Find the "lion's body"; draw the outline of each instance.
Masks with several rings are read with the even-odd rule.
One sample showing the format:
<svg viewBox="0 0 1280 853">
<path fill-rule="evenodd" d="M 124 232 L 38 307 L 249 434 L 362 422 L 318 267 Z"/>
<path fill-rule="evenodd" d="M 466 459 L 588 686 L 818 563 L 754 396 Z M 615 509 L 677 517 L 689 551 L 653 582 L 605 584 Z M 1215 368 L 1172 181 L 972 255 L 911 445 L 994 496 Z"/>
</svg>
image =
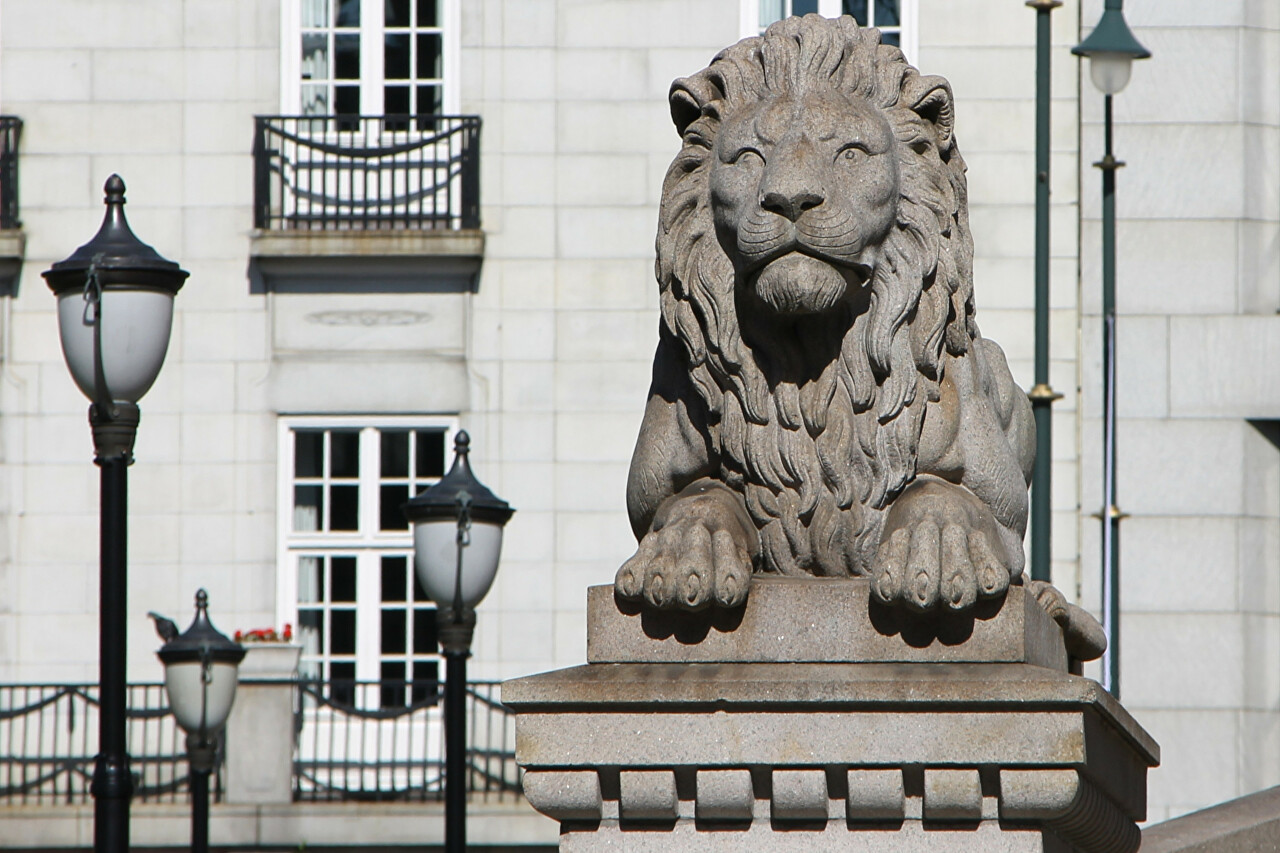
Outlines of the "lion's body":
<svg viewBox="0 0 1280 853">
<path fill-rule="evenodd" d="M 741 496 L 759 536 L 758 570 L 787 574 L 848 575 L 869 573 L 889 505 L 918 474 L 928 473 L 965 486 L 992 508 L 1019 570 L 1032 442 L 1029 412 L 996 347 L 980 339 L 973 318 L 971 259 L 963 162 L 950 132 L 950 93 L 937 78 L 922 78 L 893 47 L 878 44 L 878 31 L 861 29 L 850 19 L 826 21 L 813 18 L 786 20 L 722 52 L 707 69 L 672 86 L 672 109 L 685 143 L 666 176 L 657 245 L 663 321 L 650 402 L 632 466 L 628 500 L 637 537 L 644 537 L 661 503 L 703 477 L 720 482 Z M 765 101 L 803 98 L 827 88 L 880 112 L 892 133 L 896 174 L 899 190 L 891 227 L 875 247 L 874 270 L 860 290 L 821 312 L 777 315 L 747 293 L 735 259 L 718 237 L 709 186 L 720 126 Z M 840 198 L 827 197 L 829 231 L 860 215 Z"/>
</svg>

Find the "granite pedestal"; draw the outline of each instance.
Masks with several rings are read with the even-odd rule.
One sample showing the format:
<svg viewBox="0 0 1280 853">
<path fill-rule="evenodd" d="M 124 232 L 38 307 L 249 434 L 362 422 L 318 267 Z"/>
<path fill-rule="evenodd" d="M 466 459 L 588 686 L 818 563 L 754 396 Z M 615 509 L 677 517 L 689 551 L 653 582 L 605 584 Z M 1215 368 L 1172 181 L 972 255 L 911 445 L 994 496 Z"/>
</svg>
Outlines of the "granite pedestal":
<svg viewBox="0 0 1280 853">
<path fill-rule="evenodd" d="M 1003 602 L 968 619 L 914 625 L 869 604 L 867 580 L 755 579 L 746 610 L 678 618 L 619 607 L 609 586 L 589 590 L 589 664 L 506 682 L 502 701 L 517 714 L 517 760 L 525 769 L 525 792 L 532 806 L 561 822 L 561 851 L 663 851 L 1088 851 L 1130 853 L 1140 843 L 1136 822 L 1145 818 L 1146 770 L 1158 763 L 1158 746 L 1112 697 L 1091 680 L 1073 675 L 1056 626 L 1019 586 Z"/>
</svg>

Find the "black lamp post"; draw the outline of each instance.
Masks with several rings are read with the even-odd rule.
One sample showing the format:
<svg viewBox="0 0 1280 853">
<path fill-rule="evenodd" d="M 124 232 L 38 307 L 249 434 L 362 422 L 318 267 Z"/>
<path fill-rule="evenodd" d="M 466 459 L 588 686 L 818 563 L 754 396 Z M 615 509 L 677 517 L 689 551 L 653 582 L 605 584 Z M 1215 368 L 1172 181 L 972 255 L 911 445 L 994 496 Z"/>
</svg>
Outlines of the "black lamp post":
<svg viewBox="0 0 1280 853">
<path fill-rule="evenodd" d="M 1104 506 L 1100 516 L 1102 524 L 1102 623 L 1108 642 L 1102 660 L 1102 685 L 1119 699 L 1120 628 L 1120 601 L 1119 525 L 1125 515 L 1119 508 L 1117 494 L 1116 390 L 1117 366 L 1115 290 L 1115 171 L 1124 165 L 1114 157 L 1112 149 L 1112 96 L 1122 90 L 1129 80 L 1133 60 L 1152 56 L 1134 37 L 1123 17 L 1122 0 L 1106 0 L 1103 14 L 1090 36 L 1072 49 L 1073 54 L 1089 57 L 1091 80 L 1104 95 L 1104 158 L 1093 165 L 1102 170 L 1102 229 L 1103 257 L 1102 308 L 1104 328 L 1103 341 Z"/>
<path fill-rule="evenodd" d="M 405 504 L 404 511 L 414 530 L 414 555 L 416 576 L 442 616 L 438 635 L 446 658 L 444 710 L 445 740 L 445 853 L 462 853 L 466 848 L 466 767 L 465 718 L 466 665 L 476 621 L 475 608 L 491 587 L 496 574 L 501 549 L 503 528 L 515 511 L 474 477 L 468 461 L 470 438 L 464 430 L 455 439 L 455 458 L 452 468 L 439 482 Z"/>
<path fill-rule="evenodd" d="M 107 213 L 95 238 L 42 274 L 57 297 L 62 350 L 76 384 L 92 402 L 89 414 L 95 448 L 95 462 L 101 469 L 100 513 L 99 744 L 91 790 L 95 800 L 95 850 L 99 853 L 126 853 L 129 846 L 129 811 L 133 790 L 126 744 L 127 473 L 139 419 L 138 401 L 154 383 L 164 359 L 172 323 L 173 299 L 189 274 L 134 237 L 123 212 L 125 185 L 118 175 L 112 175 L 105 184 Z"/>
<path fill-rule="evenodd" d="M 170 705 L 178 723 L 186 733 L 192 801 L 192 853 L 207 853 L 209 833 L 209 778 L 218 761 L 220 735 L 229 716 L 238 683 L 238 666 L 245 656 L 245 649 L 219 632 L 211 623 L 207 615 L 208 597 L 205 589 L 199 589 L 195 598 L 196 616 L 186 631 L 179 635 L 173 622 L 155 613 L 148 614 L 155 620 L 157 632 L 167 642 L 157 653 L 165 668 L 165 683 Z"/>
</svg>

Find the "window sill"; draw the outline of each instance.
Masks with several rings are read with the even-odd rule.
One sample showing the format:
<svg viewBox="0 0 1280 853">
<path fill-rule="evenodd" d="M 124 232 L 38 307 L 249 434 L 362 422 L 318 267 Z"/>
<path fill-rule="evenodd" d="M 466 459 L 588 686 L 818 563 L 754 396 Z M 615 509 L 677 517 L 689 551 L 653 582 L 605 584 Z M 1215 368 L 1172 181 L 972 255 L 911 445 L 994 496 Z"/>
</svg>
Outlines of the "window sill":
<svg viewBox="0 0 1280 853">
<path fill-rule="evenodd" d="M 256 230 L 250 234 L 250 283 L 252 292 L 454 292 L 475 291 L 484 252 L 485 236 L 483 230 L 439 230 L 387 231 L 329 230 L 302 231 Z"/>
</svg>

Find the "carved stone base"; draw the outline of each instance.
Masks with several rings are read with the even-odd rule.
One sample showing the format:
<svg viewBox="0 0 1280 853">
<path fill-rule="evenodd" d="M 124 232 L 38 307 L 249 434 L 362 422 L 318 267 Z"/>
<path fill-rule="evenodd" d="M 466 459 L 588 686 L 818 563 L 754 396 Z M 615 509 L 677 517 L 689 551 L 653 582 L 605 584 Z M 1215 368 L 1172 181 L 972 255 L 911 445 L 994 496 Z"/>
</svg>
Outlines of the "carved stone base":
<svg viewBox="0 0 1280 853">
<path fill-rule="evenodd" d="M 1146 769 L 1158 763 L 1158 747 L 1117 702 L 1094 682 L 1056 669 L 1024 663 L 943 663 L 825 662 L 659 663 L 596 663 L 507 682 L 502 700 L 517 713 L 517 759 L 525 769 L 525 792 L 533 807 L 562 822 L 561 850 L 571 853 L 594 851 L 798 851 L 1087 851 L 1131 853 L 1139 844 L 1136 822 L 1145 818 Z M 593 611 L 592 632 L 625 625 L 628 619 L 599 619 Z"/>
</svg>

